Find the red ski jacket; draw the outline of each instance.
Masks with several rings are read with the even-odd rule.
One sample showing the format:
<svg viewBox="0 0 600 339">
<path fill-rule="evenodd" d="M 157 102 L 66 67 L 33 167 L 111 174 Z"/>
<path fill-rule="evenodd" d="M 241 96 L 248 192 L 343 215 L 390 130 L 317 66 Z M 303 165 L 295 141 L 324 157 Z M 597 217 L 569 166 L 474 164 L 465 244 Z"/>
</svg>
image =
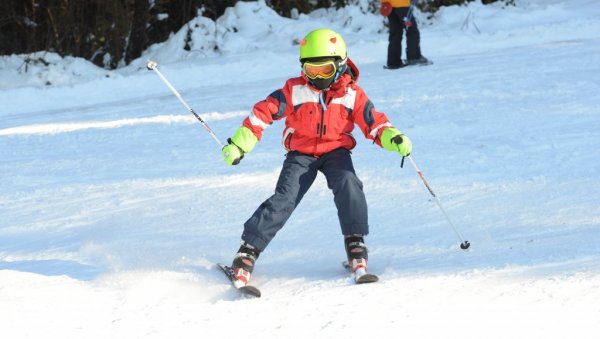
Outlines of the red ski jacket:
<svg viewBox="0 0 600 339">
<path fill-rule="evenodd" d="M 251 114 L 243 121 L 243 125 L 250 129 L 260 141 L 264 130 L 275 120 L 285 119 L 286 127 L 283 132 L 283 145 L 287 151 L 295 151 L 317 157 L 341 147 L 351 150 L 356 146 L 356 141 L 352 133 L 355 123 L 366 137 L 381 146 L 380 137 L 383 130 L 392 126 L 385 114 L 376 111 L 373 104 L 366 95 L 363 89 L 356 84 L 359 75 L 359 71 L 352 61 L 348 59 L 349 70 L 344 74 L 327 90 L 321 91 L 311 86 L 303 73 L 300 77 L 288 79 L 282 89 L 277 90 L 270 94 L 266 99 L 255 104 Z"/>
</svg>

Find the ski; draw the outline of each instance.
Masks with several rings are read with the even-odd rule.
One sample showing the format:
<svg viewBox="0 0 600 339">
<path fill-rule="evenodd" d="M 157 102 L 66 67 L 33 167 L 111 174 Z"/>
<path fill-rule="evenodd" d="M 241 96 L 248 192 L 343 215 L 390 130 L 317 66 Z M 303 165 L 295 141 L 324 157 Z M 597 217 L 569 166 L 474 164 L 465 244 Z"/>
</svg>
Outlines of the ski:
<svg viewBox="0 0 600 339">
<path fill-rule="evenodd" d="M 405 67 L 412 66 L 425 66 L 432 65 L 433 63 L 433 62 L 427 59 L 424 59 L 427 61 L 423 62 L 416 62 L 412 63 L 408 61 L 405 62 Z"/>
<path fill-rule="evenodd" d="M 404 63 L 403 65 L 395 67 L 388 67 L 387 65 L 383 65 L 383 69 L 387 69 L 392 70 L 398 69 L 406 67 L 406 66 Z"/>
<path fill-rule="evenodd" d="M 395 67 L 388 67 L 387 65 L 383 65 L 383 68 L 386 69 L 392 70 L 404 68 L 412 66 L 424 66 L 433 65 L 433 62 L 429 60 L 426 61 L 428 62 L 422 63 L 407 63 L 405 60 L 401 66 Z"/>
<path fill-rule="evenodd" d="M 352 269 L 349 264 L 347 260 L 341 263 L 345 269 L 354 274 L 354 277 L 355 283 L 360 284 L 377 282 L 380 278 L 376 275 L 369 273 L 358 274 L 358 273 L 352 271 Z"/>
<path fill-rule="evenodd" d="M 226 276 L 239 293 L 244 296 L 249 297 L 257 297 L 255 298 L 261 297 L 261 293 L 259 289 L 253 286 L 249 285 L 240 286 L 236 285 L 237 280 L 234 275 L 233 269 L 230 267 L 220 263 L 217 264 L 220 269 Z"/>
</svg>

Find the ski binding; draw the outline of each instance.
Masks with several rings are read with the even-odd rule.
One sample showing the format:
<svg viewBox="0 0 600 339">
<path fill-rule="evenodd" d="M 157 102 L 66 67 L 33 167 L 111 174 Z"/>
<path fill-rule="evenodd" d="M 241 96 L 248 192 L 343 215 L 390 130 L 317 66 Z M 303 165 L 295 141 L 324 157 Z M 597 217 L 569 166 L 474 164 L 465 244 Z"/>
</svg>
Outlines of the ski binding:
<svg viewBox="0 0 600 339">
<path fill-rule="evenodd" d="M 355 283 L 360 284 L 377 282 L 380 278 L 378 276 L 370 273 L 367 273 L 365 269 L 361 268 L 359 269 L 355 272 L 352 271 L 352 268 L 347 261 L 342 262 L 342 264 L 345 269 L 354 274 Z"/>
<path fill-rule="evenodd" d="M 261 297 L 261 293 L 259 289 L 253 286 L 249 285 L 245 285 L 240 281 L 235 278 L 234 273 L 232 268 L 224 264 L 218 263 L 218 266 L 221 270 L 227 277 L 232 284 L 241 295 L 248 297 L 257 297 L 255 298 Z"/>
</svg>

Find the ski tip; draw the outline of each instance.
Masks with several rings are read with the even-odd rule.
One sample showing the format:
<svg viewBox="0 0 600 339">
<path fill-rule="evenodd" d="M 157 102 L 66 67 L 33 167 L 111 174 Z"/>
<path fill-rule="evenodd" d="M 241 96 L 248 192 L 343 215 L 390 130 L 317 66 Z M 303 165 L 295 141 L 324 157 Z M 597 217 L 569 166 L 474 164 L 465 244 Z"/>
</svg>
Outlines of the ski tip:
<svg viewBox="0 0 600 339">
<path fill-rule="evenodd" d="M 253 286 L 248 285 L 238 288 L 238 291 L 245 296 L 257 298 L 259 298 L 261 297 L 261 293 L 259 289 Z"/>
<path fill-rule="evenodd" d="M 372 283 L 379 281 L 379 279 L 377 275 L 367 273 L 359 277 L 357 277 L 356 282 L 357 284 Z"/>
<path fill-rule="evenodd" d="M 227 274 L 228 270 L 230 269 L 229 266 L 226 265 L 221 263 L 217 263 L 217 267 Z"/>
</svg>

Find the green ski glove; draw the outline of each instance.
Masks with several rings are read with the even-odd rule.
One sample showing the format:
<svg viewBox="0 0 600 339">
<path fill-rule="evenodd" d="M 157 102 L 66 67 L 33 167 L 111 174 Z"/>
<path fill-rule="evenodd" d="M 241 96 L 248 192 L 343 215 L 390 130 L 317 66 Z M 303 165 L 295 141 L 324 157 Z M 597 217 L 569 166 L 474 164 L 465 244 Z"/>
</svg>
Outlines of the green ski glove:
<svg viewBox="0 0 600 339">
<path fill-rule="evenodd" d="M 223 147 L 222 152 L 222 156 L 225 162 L 230 165 L 235 165 L 239 164 L 245 153 L 249 152 L 254 148 L 258 141 L 257 137 L 253 134 L 251 130 L 244 126 L 241 126 L 232 137 L 227 140 L 229 144 Z"/>
<path fill-rule="evenodd" d="M 387 128 L 382 132 L 381 137 L 381 143 L 384 148 L 390 151 L 398 152 L 404 157 L 410 155 L 412 148 L 412 143 L 408 137 L 395 128 Z"/>
<path fill-rule="evenodd" d="M 235 165 L 239 164 L 239 163 L 243 157 L 243 153 L 242 153 L 241 149 L 234 144 L 231 143 L 231 138 L 228 139 L 229 144 L 223 147 L 222 150 L 222 156 L 225 162 L 230 165 Z"/>
</svg>

